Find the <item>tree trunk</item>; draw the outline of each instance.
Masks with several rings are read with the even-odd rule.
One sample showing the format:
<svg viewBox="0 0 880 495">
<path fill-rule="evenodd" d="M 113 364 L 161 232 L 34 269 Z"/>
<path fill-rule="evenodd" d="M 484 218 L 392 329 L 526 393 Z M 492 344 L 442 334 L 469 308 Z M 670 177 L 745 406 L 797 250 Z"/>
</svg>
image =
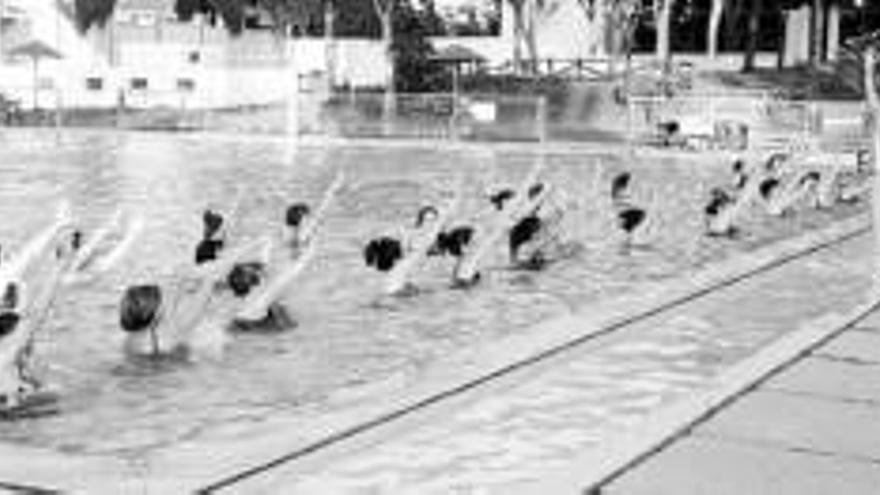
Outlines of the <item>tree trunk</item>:
<svg viewBox="0 0 880 495">
<path fill-rule="evenodd" d="M 708 55 L 711 60 L 715 60 L 717 58 L 718 50 L 718 33 L 724 11 L 724 0 L 712 0 L 712 5 L 710 15 L 707 45 L 708 49 Z"/>
<path fill-rule="evenodd" d="M 864 67 L 864 90 L 870 121 L 870 129 L 874 169 L 872 199 L 872 217 L 875 240 L 874 252 L 875 264 L 873 275 L 875 291 L 880 289 L 880 123 L 878 119 L 880 115 L 880 99 L 878 99 L 877 90 L 875 82 L 876 51 L 874 47 L 869 46 L 863 55 Z"/>
<path fill-rule="evenodd" d="M 811 31 L 812 38 L 811 55 L 811 65 L 818 66 L 825 58 L 825 13 L 823 0 L 813 0 L 812 12 L 813 20 Z"/>
<path fill-rule="evenodd" d="M 657 25 L 656 56 L 658 60 L 667 65 L 670 58 L 670 26 L 672 10 L 674 5 L 674 0 L 664 0 L 660 8 Z"/>
<path fill-rule="evenodd" d="M 334 6 L 331 1 L 325 2 L 324 21 L 325 67 L 326 75 L 326 79 L 325 83 L 328 94 L 332 92 L 336 84 L 336 49 L 334 37 Z"/>
<path fill-rule="evenodd" d="M 721 16 L 724 20 L 724 39 L 727 49 L 740 49 L 739 41 L 741 34 L 738 28 L 739 21 L 742 15 L 743 4 L 744 0 L 727 0 L 724 5 L 725 13 Z"/>
<path fill-rule="evenodd" d="M 520 2 L 519 6 L 511 4 L 511 9 L 513 13 L 514 20 L 513 33 L 513 55 L 514 73 L 520 75 L 523 71 L 522 46 L 525 36 L 525 31 L 523 10 L 523 6 Z"/>
<path fill-rule="evenodd" d="M 840 33 L 840 5 L 834 2 L 829 5 L 828 15 L 826 19 L 827 27 L 826 33 L 827 37 L 826 52 L 827 60 L 832 62 L 837 61 L 839 55 Z"/>
<path fill-rule="evenodd" d="M 529 69 L 531 74 L 537 74 L 538 71 L 539 59 L 537 47 L 537 22 L 538 8 L 535 0 L 527 0 L 527 10 L 528 16 L 525 35 L 526 35 L 526 42 L 530 60 Z"/>
<path fill-rule="evenodd" d="M 743 69 L 744 72 L 749 72 L 755 70 L 755 61 L 758 44 L 758 40 L 760 25 L 760 21 L 762 10 L 762 0 L 752 0 L 749 14 L 747 35 Z"/>
<path fill-rule="evenodd" d="M 393 41 L 393 27 L 392 23 L 393 7 L 393 0 L 389 0 L 380 14 L 381 28 L 381 38 L 386 59 L 385 76 L 385 89 L 383 101 L 383 112 L 384 132 L 386 135 L 390 134 L 395 113 L 395 82 L 395 58 L 392 45 Z"/>
</svg>

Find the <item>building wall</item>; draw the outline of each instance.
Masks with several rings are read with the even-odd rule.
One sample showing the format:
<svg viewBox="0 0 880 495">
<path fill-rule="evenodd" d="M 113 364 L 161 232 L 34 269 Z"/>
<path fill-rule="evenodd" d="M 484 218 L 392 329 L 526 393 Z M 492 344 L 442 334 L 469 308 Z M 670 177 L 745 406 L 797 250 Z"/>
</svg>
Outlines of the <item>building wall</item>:
<svg viewBox="0 0 880 495">
<path fill-rule="evenodd" d="M 17 36 L 22 39 L 38 39 L 57 49 L 64 55 L 63 60 L 40 60 L 37 85 L 43 88 L 38 96 L 41 106 L 52 106 L 59 100 L 65 107 L 107 107 L 117 105 L 121 97 L 130 106 L 155 106 L 224 107 L 270 103 L 284 98 L 287 85 L 293 76 L 290 64 L 295 64 L 297 74 L 313 78 L 326 71 L 328 55 L 335 61 L 334 80 L 354 86 L 377 86 L 383 84 L 385 59 L 381 44 L 374 40 L 336 40 L 329 46 L 321 39 L 279 40 L 267 31 L 246 32 L 241 37 L 230 37 L 222 27 L 212 27 L 200 22 L 186 23 L 168 22 L 164 16 L 154 16 L 152 24 L 146 23 L 143 16 L 135 16 L 136 22 L 125 21 L 111 23 L 105 28 L 93 28 L 83 37 L 77 32 L 71 19 L 58 10 L 53 0 L 19 0 L 28 10 L 30 17 L 18 23 Z M 31 59 L 13 58 L 0 62 L 0 91 L 19 99 L 27 106 L 33 105 L 34 74 Z M 144 79 L 147 87 L 137 87 Z M 316 85 L 305 81 L 305 87 Z"/>
</svg>

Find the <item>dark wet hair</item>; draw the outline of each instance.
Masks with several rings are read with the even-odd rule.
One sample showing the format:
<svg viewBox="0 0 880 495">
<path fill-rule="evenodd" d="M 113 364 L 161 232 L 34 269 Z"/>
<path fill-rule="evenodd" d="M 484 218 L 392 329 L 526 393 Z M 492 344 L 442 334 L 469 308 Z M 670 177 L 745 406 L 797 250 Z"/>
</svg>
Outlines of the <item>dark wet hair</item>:
<svg viewBox="0 0 880 495">
<path fill-rule="evenodd" d="M 646 218 L 646 212 L 644 209 L 632 207 L 634 208 L 626 208 L 618 213 L 618 219 L 620 228 L 629 233 L 633 232 L 637 227 L 643 223 Z"/>
<path fill-rule="evenodd" d="M 18 294 L 19 294 L 18 286 L 15 282 L 11 282 L 6 285 L 2 297 L 2 306 L 5 308 L 15 308 L 18 304 L 19 298 Z"/>
<path fill-rule="evenodd" d="M 676 121 L 665 121 L 667 122 L 662 122 L 658 124 L 658 128 L 662 131 L 668 136 L 674 135 L 678 133 L 680 129 L 680 124 Z"/>
<path fill-rule="evenodd" d="M 16 312 L 9 311 L 5 311 L 0 314 L 0 339 L 8 335 L 14 331 L 17 325 L 21 319 L 20 315 Z"/>
<path fill-rule="evenodd" d="M 201 264 L 210 261 L 216 260 L 220 251 L 221 251 L 224 246 L 224 242 L 222 240 L 218 240 L 206 238 L 199 242 L 196 248 L 195 257 L 195 264 Z"/>
<path fill-rule="evenodd" d="M 781 162 L 788 158 L 788 154 L 781 152 L 777 152 L 770 155 L 765 163 L 765 171 L 773 171 L 778 165 Z"/>
<path fill-rule="evenodd" d="M 505 202 L 513 198 L 515 195 L 514 191 L 508 188 L 506 188 L 493 194 L 489 196 L 490 201 L 495 207 L 498 210 L 502 210 Z"/>
<path fill-rule="evenodd" d="M 733 201 L 732 197 L 727 192 L 720 188 L 713 188 L 710 192 L 710 199 L 704 210 L 704 213 L 709 216 L 715 216 L 719 214 L 722 208 Z"/>
<path fill-rule="evenodd" d="M 387 236 L 383 236 L 378 238 L 371 240 L 363 250 L 363 254 L 366 265 L 373 267 L 380 271 L 386 272 L 391 270 L 398 260 L 402 259 L 403 255 L 403 247 L 399 240 Z"/>
<path fill-rule="evenodd" d="M 544 191 L 545 185 L 542 183 L 536 183 L 529 188 L 528 192 L 528 196 L 531 200 L 536 197 Z"/>
<path fill-rule="evenodd" d="M 529 215 L 519 220 L 510 231 L 508 238 L 509 250 L 511 259 L 516 259 L 519 249 L 525 244 L 535 238 L 542 226 L 542 220 L 534 215 Z"/>
<path fill-rule="evenodd" d="M 744 161 L 741 159 L 735 159 L 732 165 L 732 170 L 735 172 L 740 172 L 744 171 L 745 165 Z"/>
<path fill-rule="evenodd" d="M 219 232 L 224 222 L 223 216 L 220 214 L 209 209 L 206 209 L 203 214 L 203 223 L 204 229 L 203 238 L 207 239 L 211 238 Z"/>
<path fill-rule="evenodd" d="M 614 177 L 612 181 L 611 190 L 611 195 L 612 199 L 618 199 L 619 195 L 626 189 L 628 188 L 631 177 L 631 174 L 628 172 L 622 172 Z"/>
<path fill-rule="evenodd" d="M 470 226 L 460 226 L 439 234 L 435 245 L 432 249 L 435 254 L 447 254 L 455 257 L 459 257 L 463 256 L 465 247 L 470 244 L 474 233 L 474 228 Z"/>
<path fill-rule="evenodd" d="M 227 276 L 227 283 L 233 293 L 237 297 L 246 297 L 254 287 L 258 286 L 262 280 L 264 272 L 264 267 L 263 263 L 254 262 L 250 263 L 239 263 L 235 265 Z"/>
<path fill-rule="evenodd" d="M 120 307 L 120 324 L 124 331 L 131 332 L 139 332 L 145 330 L 156 322 L 162 302 L 161 289 L 157 284 L 130 286 L 123 295 Z"/>
<path fill-rule="evenodd" d="M 802 176 L 800 180 L 800 184 L 803 185 L 810 181 L 819 181 L 821 177 L 820 173 L 817 171 L 811 171 Z"/>
<path fill-rule="evenodd" d="M 421 227 L 424 223 L 428 214 L 432 213 L 435 217 L 439 215 L 438 211 L 434 206 L 428 205 L 419 209 L 416 219 L 415 224 L 416 227 Z"/>
<path fill-rule="evenodd" d="M 761 182 L 759 186 L 759 190 L 761 195 L 764 199 L 768 199 L 771 194 L 777 189 L 780 184 L 779 180 L 775 178 L 768 178 Z"/>
<path fill-rule="evenodd" d="M 289 227 L 299 227 L 304 217 L 310 213 L 310 207 L 304 203 L 295 203 L 288 207 L 285 214 L 285 224 Z"/>
<path fill-rule="evenodd" d="M 75 251 L 79 249 L 82 245 L 82 241 L 83 235 L 80 230 L 74 230 L 71 237 L 71 246 Z"/>
</svg>

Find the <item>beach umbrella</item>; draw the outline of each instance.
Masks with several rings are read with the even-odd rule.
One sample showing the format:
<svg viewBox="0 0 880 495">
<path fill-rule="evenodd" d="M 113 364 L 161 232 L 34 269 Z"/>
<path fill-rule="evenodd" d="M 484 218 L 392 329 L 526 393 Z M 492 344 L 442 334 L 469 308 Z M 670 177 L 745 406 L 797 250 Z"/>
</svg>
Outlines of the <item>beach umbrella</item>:
<svg viewBox="0 0 880 495">
<path fill-rule="evenodd" d="M 8 55 L 15 57 L 19 56 L 23 56 L 31 58 L 33 66 L 33 89 L 34 109 L 37 109 L 38 87 L 38 65 L 40 59 L 59 59 L 63 58 L 62 54 L 47 44 L 39 40 L 32 40 L 13 47 L 8 51 Z"/>
</svg>

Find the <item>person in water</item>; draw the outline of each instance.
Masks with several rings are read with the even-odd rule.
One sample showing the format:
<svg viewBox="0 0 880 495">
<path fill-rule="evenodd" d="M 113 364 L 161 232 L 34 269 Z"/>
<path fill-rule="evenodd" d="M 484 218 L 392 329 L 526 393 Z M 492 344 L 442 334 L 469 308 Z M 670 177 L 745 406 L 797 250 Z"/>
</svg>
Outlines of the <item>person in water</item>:
<svg viewBox="0 0 880 495">
<path fill-rule="evenodd" d="M 531 187 L 527 193 L 530 200 L 538 200 L 531 211 L 517 221 L 511 229 L 508 236 L 509 257 L 513 266 L 530 270 L 539 270 L 544 268 L 546 264 L 553 260 L 571 256 L 579 247 L 576 243 L 562 241 L 560 237 L 561 226 L 565 217 L 565 210 L 558 202 L 558 198 L 548 195 L 546 184 L 538 183 Z"/>
<path fill-rule="evenodd" d="M 232 323 L 241 303 L 251 290 L 264 280 L 264 266 L 262 262 L 246 263 L 242 261 L 258 244 L 243 247 L 231 254 L 227 253 L 211 263 L 204 262 L 200 267 L 164 286 L 154 283 L 129 286 L 123 293 L 119 307 L 119 321 L 121 329 L 126 333 L 124 348 L 129 355 L 155 358 L 172 357 L 186 357 L 196 353 L 208 353 L 215 356 L 222 351 L 226 341 L 225 330 Z M 231 299 L 224 296 L 231 295 Z"/>
<path fill-rule="evenodd" d="M 70 258 L 62 255 L 72 252 L 68 250 L 61 250 L 62 258 L 42 255 L 42 266 L 50 268 L 40 280 L 34 280 L 29 286 L 28 294 L 22 294 L 23 285 L 17 282 L 9 282 L 5 288 L 0 309 L 0 345 L 1 355 L 9 357 L 11 361 L 0 361 L 0 412 L 11 410 L 25 403 L 29 396 L 43 389 L 43 384 L 34 369 L 33 333 L 51 307 Z M 57 246 L 54 251 L 58 253 Z"/>
<path fill-rule="evenodd" d="M 738 194 L 743 191 L 748 181 L 749 177 L 745 169 L 745 162 L 741 159 L 736 159 L 732 165 L 733 182 L 732 187 L 734 193 Z"/>
<path fill-rule="evenodd" d="M 628 250 L 632 244 L 632 240 L 635 232 L 638 228 L 644 225 L 647 215 L 646 211 L 643 208 L 633 205 L 630 199 L 629 188 L 632 175 L 628 172 L 622 172 L 614 177 L 612 181 L 610 193 L 613 207 L 616 214 L 618 227 L 624 232 L 624 249 Z"/>
<path fill-rule="evenodd" d="M 285 221 L 284 244 L 290 249 L 292 258 L 296 258 L 300 254 L 306 239 L 303 238 L 306 230 L 308 218 L 311 214 L 311 209 L 307 204 L 300 202 L 292 204 L 288 207 L 285 213 Z"/>
<path fill-rule="evenodd" d="M 420 238 L 420 234 L 432 222 L 438 219 L 439 213 L 435 207 L 428 205 L 420 208 L 413 223 L 413 227 L 405 230 L 399 237 L 384 235 L 371 239 L 364 248 L 362 253 L 366 266 L 374 268 L 381 272 L 390 272 L 396 265 L 400 261 L 415 248 L 416 241 Z M 428 250 L 428 255 L 441 255 L 442 253 L 436 241 Z"/>
<path fill-rule="evenodd" d="M 221 251 L 225 245 L 225 236 L 223 232 L 224 219 L 222 215 L 207 208 L 203 213 L 202 219 L 203 223 L 203 233 L 202 238 L 196 247 L 195 258 L 195 263 L 200 264 L 216 260 L 219 256 Z"/>
<path fill-rule="evenodd" d="M 734 206 L 735 200 L 733 196 L 722 188 L 713 188 L 710 192 L 710 199 L 704 209 L 704 216 L 706 233 L 710 236 L 731 237 L 737 236 L 738 230 L 734 225 L 730 224 L 721 225 L 718 220 L 726 210 Z"/>
</svg>

